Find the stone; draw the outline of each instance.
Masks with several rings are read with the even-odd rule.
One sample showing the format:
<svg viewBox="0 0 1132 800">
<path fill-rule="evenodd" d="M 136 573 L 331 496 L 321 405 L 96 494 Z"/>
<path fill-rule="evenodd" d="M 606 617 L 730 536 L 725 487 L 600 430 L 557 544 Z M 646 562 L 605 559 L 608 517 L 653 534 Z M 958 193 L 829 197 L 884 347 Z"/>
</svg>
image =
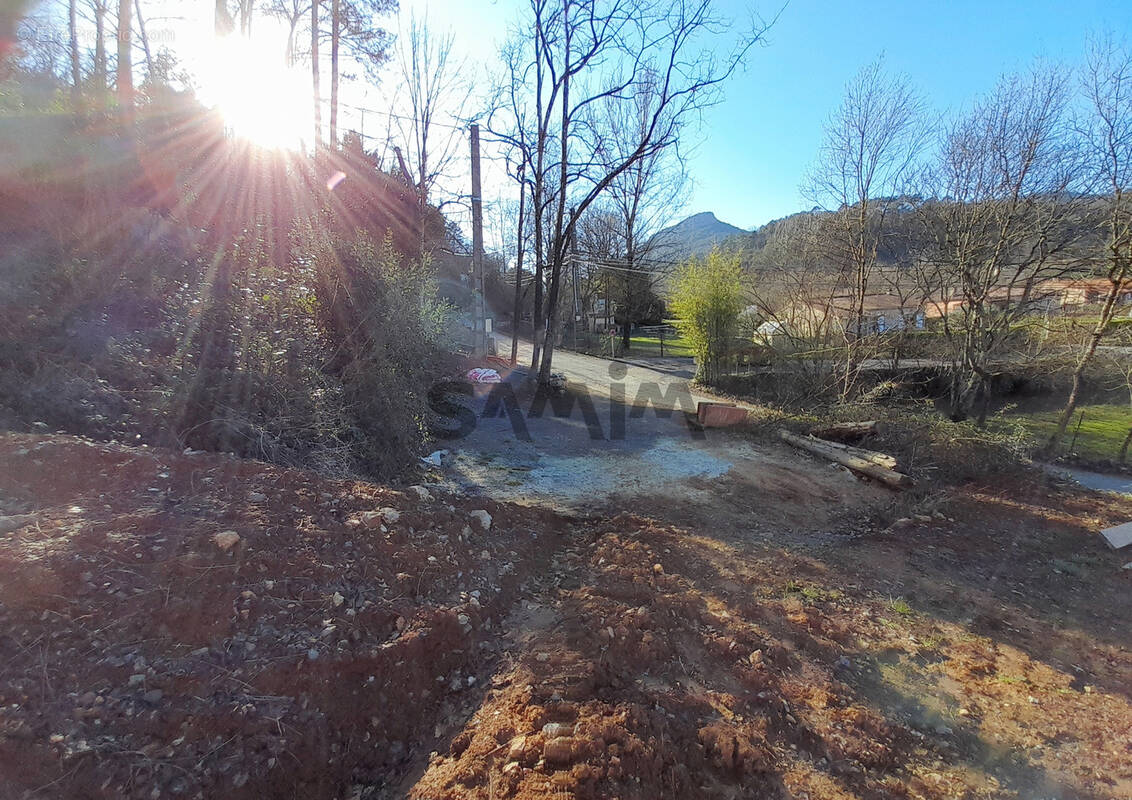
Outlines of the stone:
<svg viewBox="0 0 1132 800">
<path fill-rule="evenodd" d="M 1132 521 L 1121 525 L 1106 529 L 1101 532 L 1108 543 L 1113 549 L 1120 549 L 1132 543 Z"/>
<path fill-rule="evenodd" d="M 543 757 L 547 763 L 558 764 L 564 764 L 569 763 L 574 759 L 575 745 L 575 740 L 571 737 L 564 736 L 548 740 L 544 745 L 543 752 Z"/>
<path fill-rule="evenodd" d="M 400 518 L 401 514 L 399 510 L 387 507 L 379 510 L 381 516 L 385 523 L 390 524 L 396 523 Z"/>
<path fill-rule="evenodd" d="M 469 514 L 470 518 L 477 522 L 483 530 L 490 530 L 492 523 L 492 517 L 486 510 L 478 509 L 470 512 Z"/>
<path fill-rule="evenodd" d="M 409 486 L 409 491 L 415 493 L 419 500 L 426 502 L 430 502 L 434 499 L 432 494 L 425 486 L 419 485 Z"/>
<path fill-rule="evenodd" d="M 383 521 L 383 514 L 379 511 L 368 511 L 362 513 L 360 517 L 360 524 L 369 529 L 374 529 L 380 527 Z"/>
<path fill-rule="evenodd" d="M 159 689 L 154 689 L 144 693 L 143 697 L 143 701 L 150 705 L 156 705 L 163 699 L 163 691 Z"/>
<path fill-rule="evenodd" d="M 255 503 L 262 503 L 267 501 L 267 497 L 264 493 L 258 492 L 252 492 L 248 494 L 248 501 Z"/>
<path fill-rule="evenodd" d="M 340 593 L 336 591 L 331 597 L 332 603 L 334 607 L 340 607 L 344 602 L 345 598 Z"/>
<path fill-rule="evenodd" d="M 36 516 L 28 514 L 20 515 L 0 516 L 0 534 L 4 534 L 13 532 L 34 522 Z"/>
<path fill-rule="evenodd" d="M 222 552 L 226 552 L 232 549 L 241 539 L 238 533 L 232 530 L 227 530 L 216 533 L 213 538 L 213 542 Z"/>
</svg>

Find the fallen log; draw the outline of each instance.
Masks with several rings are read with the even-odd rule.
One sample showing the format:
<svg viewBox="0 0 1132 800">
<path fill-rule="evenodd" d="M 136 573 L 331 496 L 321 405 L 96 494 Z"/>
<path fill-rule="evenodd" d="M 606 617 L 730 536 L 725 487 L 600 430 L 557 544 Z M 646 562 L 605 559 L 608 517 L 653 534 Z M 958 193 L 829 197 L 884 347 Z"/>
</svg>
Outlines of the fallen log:
<svg viewBox="0 0 1132 800">
<path fill-rule="evenodd" d="M 888 454 L 856 447 L 844 443 L 821 440 L 821 443 L 830 447 L 841 450 L 849 454 L 888 469 L 896 469 L 897 465 L 897 459 Z"/>
<path fill-rule="evenodd" d="M 785 430 L 779 430 L 779 436 L 788 444 L 844 466 L 854 471 L 894 487 L 912 486 L 913 482 L 909 476 L 863 458 L 834 445 L 811 436 L 800 436 Z"/>
<path fill-rule="evenodd" d="M 811 430 L 811 435 L 824 440 L 832 440 L 842 442 L 857 441 L 867 436 L 877 434 L 877 421 L 871 421 L 839 423 L 821 428 Z"/>
</svg>

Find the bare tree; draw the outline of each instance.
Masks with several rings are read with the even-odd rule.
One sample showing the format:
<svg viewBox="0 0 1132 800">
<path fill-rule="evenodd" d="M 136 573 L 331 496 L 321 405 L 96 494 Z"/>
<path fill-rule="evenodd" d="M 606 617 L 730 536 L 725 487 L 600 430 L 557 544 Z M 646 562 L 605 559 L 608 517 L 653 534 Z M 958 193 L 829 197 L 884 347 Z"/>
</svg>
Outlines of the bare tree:
<svg viewBox="0 0 1132 800">
<path fill-rule="evenodd" d="M 90 7 L 95 28 L 95 48 L 93 60 L 93 75 L 94 89 L 96 96 L 96 106 L 99 110 L 106 111 L 108 100 L 107 94 L 108 88 L 108 61 L 106 51 L 106 18 L 109 11 L 109 0 L 89 0 Z"/>
<path fill-rule="evenodd" d="M 546 245 L 550 273 L 546 295 L 546 320 L 536 365 L 540 382 L 548 381 L 560 316 L 559 298 L 568 251 L 579 219 L 624 171 L 659 151 L 677 146 L 681 123 L 720 99 L 720 85 L 738 68 L 763 30 L 740 36 L 735 47 L 722 58 L 717 55 L 720 39 L 727 34 L 727 23 L 715 13 L 709 0 L 688 3 L 672 0 L 631 3 L 626 0 L 531 0 L 530 13 L 517 34 L 527 45 L 514 75 L 523 75 L 523 88 L 518 92 L 532 108 L 533 128 L 530 135 L 535 164 L 532 173 L 537 253 Z M 629 144 L 620 159 L 611 162 L 594 156 L 606 133 L 590 124 L 590 108 L 612 98 L 634 104 L 642 91 L 655 92 L 655 100 L 637 139 Z M 544 203 L 550 218 L 543 222 Z"/>
<path fill-rule="evenodd" d="M 445 173 L 464 138 L 458 129 L 438 119 L 442 116 L 450 121 L 464 118 L 472 85 L 466 78 L 466 63 L 452 57 L 454 38 L 453 33 L 437 34 L 429 26 L 427 18 L 419 20 L 414 13 L 410 18 L 408 29 L 400 33 L 396 55 L 401 87 L 406 94 L 407 112 L 398 122 L 399 138 L 406 143 L 407 165 L 422 205 L 426 204 L 436 183 Z"/>
<path fill-rule="evenodd" d="M 825 140 L 817 163 L 812 170 L 805 189 L 811 198 L 833 215 L 827 229 L 831 235 L 827 243 L 832 260 L 839 265 L 848 295 L 849 316 L 844 325 L 844 357 L 840 391 L 842 399 L 850 397 L 858 377 L 862 358 L 861 347 L 870 331 L 864 330 L 864 308 L 887 214 L 893 205 L 900 202 L 907 181 L 926 140 L 923 102 L 904 78 L 886 75 L 881 59 L 863 68 L 847 87 L 844 100 L 825 126 Z"/>
<path fill-rule="evenodd" d="M 313 145 L 316 150 L 321 144 L 321 106 L 320 83 L 319 50 L 319 7 L 322 0 L 313 0 L 311 7 L 311 50 L 312 84 L 314 135 Z"/>
<path fill-rule="evenodd" d="M 128 118 L 130 110 L 133 105 L 133 87 L 131 41 L 131 20 L 132 0 L 119 0 L 118 7 L 117 32 L 117 82 L 116 86 L 119 109 L 124 118 Z"/>
<path fill-rule="evenodd" d="M 616 231 L 621 240 L 620 255 L 622 262 L 607 271 L 605 278 L 608 296 L 616 305 L 624 350 L 630 349 L 632 326 L 657 314 L 660 285 L 671 271 L 670 265 L 652 262 L 654 236 L 670 219 L 672 210 L 681 206 L 686 195 L 687 177 L 678 147 L 659 148 L 634 161 L 611 181 L 607 189 L 617 224 Z M 646 78 L 631 104 L 609 96 L 601 103 L 592 123 L 595 129 L 604 131 L 595 154 L 609 165 L 618 164 L 647 132 L 646 127 L 652 119 L 657 96 L 655 89 Z M 679 127 L 673 127 L 673 137 L 679 138 Z"/>
<path fill-rule="evenodd" d="M 285 61 L 288 66 L 294 66 L 298 61 L 297 44 L 296 40 L 302 20 L 308 16 L 311 10 L 310 2 L 303 0 L 273 0 L 264 10 L 270 15 L 282 19 L 288 24 L 288 30 L 285 53 Z"/>
<path fill-rule="evenodd" d="M 1109 41 L 1100 41 L 1090 47 L 1082 78 L 1090 116 L 1079 132 L 1086 144 L 1106 212 L 1100 226 L 1104 234 L 1104 253 L 1098 260 L 1110 284 L 1098 317 L 1075 363 L 1070 392 L 1048 444 L 1049 452 L 1056 449 L 1078 404 L 1083 376 L 1117 313 L 1120 296 L 1132 289 L 1132 151 L 1132 52 Z"/>
<path fill-rule="evenodd" d="M 341 0 L 331 0 L 331 85 L 329 139 L 331 147 L 336 149 L 338 145 L 338 114 L 339 92 L 339 49 L 341 34 Z"/>
<path fill-rule="evenodd" d="M 134 7 L 138 30 L 139 37 L 142 44 L 146 67 L 146 74 L 147 78 L 151 78 L 154 73 L 154 61 L 142 11 L 141 0 L 134 0 Z"/>
<path fill-rule="evenodd" d="M 72 80 L 72 106 L 75 111 L 80 111 L 82 104 L 82 88 L 81 55 L 78 40 L 78 5 L 77 0 L 68 0 L 68 26 L 71 76 Z"/>
<path fill-rule="evenodd" d="M 925 290 L 942 311 L 943 332 L 951 347 L 951 416 L 956 420 L 968 418 L 981 398 L 980 420 L 984 419 L 995 359 L 1000 357 L 1014 326 L 1034 311 L 1042 299 L 1039 290 L 1044 280 L 1065 275 L 1081 265 L 1074 250 L 1079 234 L 1078 220 L 1085 198 L 1076 190 L 1081 170 L 1066 118 L 1066 79 L 1053 69 L 1038 67 L 1025 75 L 1004 77 L 992 94 L 948 127 L 942 142 L 939 162 L 928 175 L 931 197 L 919 206 L 928 242 L 921 264 Z"/>
</svg>

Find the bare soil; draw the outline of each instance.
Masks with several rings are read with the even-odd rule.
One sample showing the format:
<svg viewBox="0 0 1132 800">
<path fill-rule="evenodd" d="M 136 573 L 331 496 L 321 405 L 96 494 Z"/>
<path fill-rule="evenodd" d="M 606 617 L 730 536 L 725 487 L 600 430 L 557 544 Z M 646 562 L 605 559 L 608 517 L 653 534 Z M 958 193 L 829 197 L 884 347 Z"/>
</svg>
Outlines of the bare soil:
<svg viewBox="0 0 1132 800">
<path fill-rule="evenodd" d="M 3 435 L 0 443 L 0 567 L 0 798 L 453 798 L 1106 798 L 1132 797 L 1132 661 L 1128 620 L 1132 575 L 1094 532 L 1132 517 L 1132 502 L 1068 488 L 1028 475 L 933 495 L 909 522 L 891 526 L 898 499 L 803 462 L 742 477 L 706 479 L 682 493 L 617 500 L 583 518 L 433 491 L 434 498 L 211 455 L 187 455 L 96 444 L 68 437 Z M 385 531 L 358 523 L 365 511 L 398 509 Z M 225 552 L 212 537 L 230 529 L 241 539 Z M 481 508 L 494 517 L 488 532 L 472 517 Z"/>
</svg>

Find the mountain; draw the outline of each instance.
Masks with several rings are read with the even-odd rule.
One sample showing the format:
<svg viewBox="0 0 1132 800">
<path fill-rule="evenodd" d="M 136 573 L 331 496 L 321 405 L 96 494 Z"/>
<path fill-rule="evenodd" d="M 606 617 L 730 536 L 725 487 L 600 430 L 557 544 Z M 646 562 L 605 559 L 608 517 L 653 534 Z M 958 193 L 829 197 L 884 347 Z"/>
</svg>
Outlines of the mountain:
<svg viewBox="0 0 1132 800">
<path fill-rule="evenodd" d="M 703 212 L 689 217 L 678 223 L 656 233 L 649 242 L 650 258 L 661 260 L 680 261 L 692 256 L 704 256 L 716 245 L 720 244 L 732 236 L 749 233 L 740 228 L 718 220 L 712 212 Z"/>
</svg>

